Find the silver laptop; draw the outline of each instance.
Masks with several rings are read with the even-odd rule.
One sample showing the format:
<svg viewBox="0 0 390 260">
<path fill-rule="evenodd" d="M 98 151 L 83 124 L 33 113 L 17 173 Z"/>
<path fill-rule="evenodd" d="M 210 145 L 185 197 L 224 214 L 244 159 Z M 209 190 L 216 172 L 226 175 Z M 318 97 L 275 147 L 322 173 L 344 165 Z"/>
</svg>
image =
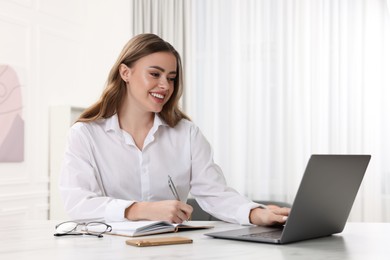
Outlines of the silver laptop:
<svg viewBox="0 0 390 260">
<path fill-rule="evenodd" d="M 283 227 L 264 227 L 254 226 L 227 231 L 208 233 L 205 235 L 217 238 L 269 243 L 282 244 L 327 236 L 342 232 L 347 220 L 357 193 L 370 160 L 371 155 L 312 155 L 309 160 L 294 201 L 287 221 Z"/>
</svg>

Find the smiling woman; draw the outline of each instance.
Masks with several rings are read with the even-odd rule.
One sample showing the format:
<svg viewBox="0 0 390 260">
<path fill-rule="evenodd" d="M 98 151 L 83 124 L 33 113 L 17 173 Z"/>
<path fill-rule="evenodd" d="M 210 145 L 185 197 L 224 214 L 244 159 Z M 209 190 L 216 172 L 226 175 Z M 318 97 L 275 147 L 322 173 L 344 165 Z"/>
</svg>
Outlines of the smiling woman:
<svg viewBox="0 0 390 260">
<path fill-rule="evenodd" d="M 106 88 L 98 102 L 86 110 L 71 128 L 60 181 L 60 187 L 64 200 L 66 210 L 73 219 L 92 219 L 101 218 L 107 221 L 138 220 L 162 220 L 177 223 L 181 223 L 191 217 L 193 208 L 185 202 L 190 192 L 195 197 L 203 209 L 218 218 L 230 222 L 245 224 L 269 225 L 285 223 L 289 208 L 269 207 L 255 203 L 227 186 L 222 171 L 213 161 L 213 156 L 211 147 L 197 126 L 189 120 L 179 108 L 178 101 L 182 92 L 182 72 L 180 56 L 170 44 L 153 34 L 140 34 L 131 39 L 125 47 L 111 70 Z M 175 184 L 176 197 L 170 192 L 167 180 Z"/>
</svg>

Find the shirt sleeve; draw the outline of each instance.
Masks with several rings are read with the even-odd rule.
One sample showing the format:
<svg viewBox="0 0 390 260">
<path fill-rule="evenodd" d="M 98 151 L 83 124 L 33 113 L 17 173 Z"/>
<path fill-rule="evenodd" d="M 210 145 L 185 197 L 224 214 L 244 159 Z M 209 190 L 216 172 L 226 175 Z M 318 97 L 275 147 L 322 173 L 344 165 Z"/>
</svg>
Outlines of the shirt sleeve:
<svg viewBox="0 0 390 260">
<path fill-rule="evenodd" d="M 77 123 L 70 129 L 66 150 L 64 156 L 59 183 L 59 188 L 64 204 L 65 210 L 72 219 L 101 219 L 107 221 L 121 221 L 125 220 L 124 213 L 126 208 L 135 203 L 132 201 L 117 199 L 106 196 L 99 172 L 95 163 L 94 164 L 93 148 L 88 140 L 90 137 L 82 123 Z"/>
<path fill-rule="evenodd" d="M 191 152 L 192 164 L 191 193 L 196 199 L 201 208 L 205 211 L 219 219 L 233 223 L 238 223 L 244 225 L 251 225 L 249 218 L 250 210 L 259 207 L 265 207 L 264 205 L 255 203 L 244 196 L 240 195 L 237 191 L 230 187 L 228 187 L 224 176 L 220 167 L 214 163 L 212 149 L 210 145 L 199 129 L 200 128 L 194 126 L 191 131 Z"/>
</svg>

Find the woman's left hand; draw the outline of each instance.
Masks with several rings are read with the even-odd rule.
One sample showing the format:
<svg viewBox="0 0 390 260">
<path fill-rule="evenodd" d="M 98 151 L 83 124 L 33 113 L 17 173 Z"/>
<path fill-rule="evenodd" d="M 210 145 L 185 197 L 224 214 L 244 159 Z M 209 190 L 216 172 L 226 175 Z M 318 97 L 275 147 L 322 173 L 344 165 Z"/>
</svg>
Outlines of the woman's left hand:
<svg viewBox="0 0 390 260">
<path fill-rule="evenodd" d="M 290 208 L 287 208 L 283 207 L 283 208 L 273 205 L 268 205 L 267 208 L 256 208 L 251 210 L 250 213 L 249 218 L 251 223 L 255 225 L 267 226 L 276 225 L 282 225 L 285 223 L 290 212 Z"/>
</svg>

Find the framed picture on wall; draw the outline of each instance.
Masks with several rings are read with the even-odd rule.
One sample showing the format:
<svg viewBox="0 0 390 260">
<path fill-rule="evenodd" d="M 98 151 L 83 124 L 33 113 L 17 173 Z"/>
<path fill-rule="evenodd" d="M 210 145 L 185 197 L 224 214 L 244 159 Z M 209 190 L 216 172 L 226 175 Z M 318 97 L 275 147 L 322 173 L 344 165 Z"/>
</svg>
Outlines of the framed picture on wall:
<svg viewBox="0 0 390 260">
<path fill-rule="evenodd" d="M 20 162 L 24 161 L 24 122 L 22 114 L 23 107 L 22 92 L 21 84 L 18 76 L 16 70 L 9 65 L 4 64 L 0 64 L 0 142 L 0 162 Z"/>
</svg>

